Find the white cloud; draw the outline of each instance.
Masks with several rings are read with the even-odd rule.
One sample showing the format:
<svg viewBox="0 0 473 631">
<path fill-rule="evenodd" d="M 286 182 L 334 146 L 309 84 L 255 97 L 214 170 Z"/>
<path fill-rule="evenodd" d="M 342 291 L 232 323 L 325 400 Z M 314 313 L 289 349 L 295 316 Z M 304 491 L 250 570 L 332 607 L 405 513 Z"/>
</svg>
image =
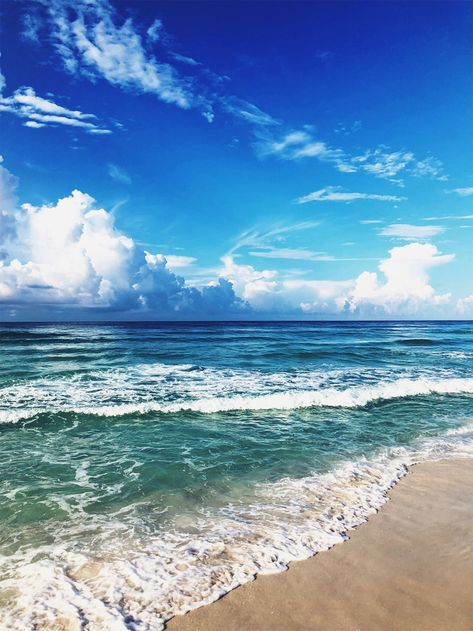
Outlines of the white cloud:
<svg viewBox="0 0 473 631">
<path fill-rule="evenodd" d="M 387 179 L 396 184 L 403 186 L 403 180 L 398 178 L 399 174 L 407 174 L 416 177 L 423 177 L 443 181 L 449 178 L 443 172 L 443 165 L 440 160 L 432 156 L 426 158 L 421 160 L 417 159 L 413 152 L 409 151 L 390 151 L 386 146 L 382 145 L 373 150 L 367 150 L 362 154 L 351 158 L 351 164 L 355 166 L 356 170 L 360 169 L 379 178 Z"/>
<path fill-rule="evenodd" d="M 40 31 L 42 27 L 42 21 L 39 13 L 34 6 L 29 6 L 22 17 L 22 30 L 21 34 L 22 38 L 33 44 L 40 44 Z"/>
<path fill-rule="evenodd" d="M 437 294 L 429 282 L 429 272 L 432 268 L 449 263 L 455 258 L 453 254 L 443 255 L 439 254 L 438 249 L 432 244 L 412 243 L 404 246 L 392 248 L 389 252 L 390 257 L 380 262 L 379 269 L 386 278 L 385 282 L 380 282 L 377 273 L 364 272 L 357 277 L 355 287 L 350 297 L 349 302 L 351 311 L 365 311 L 376 307 L 388 314 L 405 313 L 416 313 L 422 310 L 448 303 L 451 298 L 450 294 Z"/>
<path fill-rule="evenodd" d="M 174 52 L 170 52 L 173 59 L 182 63 L 192 66 L 198 66 L 202 65 L 202 64 L 191 57 L 183 55 L 179 53 Z"/>
<path fill-rule="evenodd" d="M 322 141 L 315 139 L 312 133 L 309 129 L 292 131 L 285 133 L 280 139 L 276 139 L 268 135 L 261 135 L 256 144 L 256 148 L 260 156 L 266 156 L 273 155 L 286 160 L 300 160 L 306 158 L 316 158 L 322 161 L 333 163 L 337 169 L 343 172 L 353 172 L 357 170 L 349 162 L 344 152 L 340 149 L 336 149 L 332 148 Z"/>
<path fill-rule="evenodd" d="M 431 314 L 444 309 L 451 299 L 450 293 L 438 294 L 430 284 L 429 275 L 431 268 L 452 262 L 454 254 L 442 255 L 432 244 L 412 243 L 404 246 L 392 248 L 389 252 L 389 257 L 381 261 L 378 267 L 382 275 L 381 279 L 376 272 L 364 271 L 355 278 L 343 280 L 317 280 L 285 279 L 275 270 L 257 270 L 253 266 L 237 263 L 232 255 L 223 256 L 221 275 L 231 280 L 238 294 L 248 301 L 256 312 L 323 314 L 329 314 L 333 316 L 348 315 L 360 317 L 371 317 L 377 315 L 385 317 Z"/>
<path fill-rule="evenodd" d="M 445 227 L 430 225 L 424 226 L 420 226 L 409 224 L 392 224 L 383 228 L 379 233 L 381 236 L 389 236 L 401 238 L 406 240 L 427 239 L 445 232 Z"/>
<path fill-rule="evenodd" d="M 286 160 L 299 160 L 307 158 L 316 158 L 322 161 L 331 162 L 338 171 L 346 173 L 353 173 L 361 170 L 379 178 L 387 179 L 396 184 L 403 185 L 403 181 L 397 177 L 402 172 L 417 177 L 427 177 L 433 179 L 444 180 L 448 178 L 442 172 L 443 165 L 437 158 L 429 157 L 419 161 L 411 151 L 390 151 L 386 146 L 380 146 L 375 149 L 366 150 L 363 154 L 353 156 L 340 148 L 332 148 L 325 142 L 315 137 L 311 127 L 307 126 L 301 130 L 293 130 L 285 133 L 278 139 L 268 135 L 262 136 L 257 144 L 258 153 L 262 156 L 273 155 Z"/>
<path fill-rule="evenodd" d="M 131 18 L 122 21 L 108 0 L 93 3 L 86 0 L 62 0 L 58 2 L 51 2 L 48 7 L 53 42 L 67 72 L 81 75 L 93 81 L 101 78 L 122 89 L 144 93 L 152 94 L 164 102 L 173 104 L 184 109 L 198 107 L 207 117 L 211 116 L 212 108 L 202 85 L 196 86 L 194 80 L 185 76 L 165 60 L 159 60 L 153 52 L 150 45 L 158 41 L 167 49 L 167 38 L 160 20 L 155 20 L 143 37 Z M 180 62 L 186 60 L 189 67 L 194 60 L 165 51 L 171 57 L 179 57 Z"/>
<path fill-rule="evenodd" d="M 244 313 L 248 306 L 235 295 L 232 285 L 225 279 L 219 278 L 200 289 L 186 286 L 184 279 L 173 274 L 164 255 L 148 253 L 139 248 L 134 240 L 115 228 L 113 215 L 102 208 L 97 208 L 93 198 L 77 190 L 54 205 L 33 206 L 25 203 L 20 209 L 14 208 L 15 181 L 6 169 L 0 167 L 2 190 L 0 221 L 2 225 L 3 248 L 0 260 L 0 305 L 39 309 L 46 309 L 47 316 L 52 317 L 55 309 L 101 310 L 167 317 L 219 317 Z M 178 264 L 194 262 L 193 257 L 169 257 L 171 263 Z"/>
<path fill-rule="evenodd" d="M 448 176 L 443 173 L 443 166 L 442 162 L 438 159 L 434 157 L 429 157 L 425 159 L 418 161 L 412 170 L 412 174 L 417 177 L 429 177 L 440 181 L 444 181 L 448 180 Z"/>
<path fill-rule="evenodd" d="M 68 126 L 82 129 L 88 133 L 97 134 L 106 134 L 113 133 L 96 122 L 96 115 L 84 113 L 78 110 L 71 110 L 52 101 L 36 95 L 34 89 L 30 87 L 23 87 L 18 89 L 9 97 L 0 96 L 0 111 L 11 113 L 23 119 L 26 119 L 24 125 L 31 128 L 41 128 L 47 126 Z"/>
<path fill-rule="evenodd" d="M 296 199 L 295 202 L 298 204 L 303 204 L 315 201 L 343 201 L 348 202 L 361 199 L 366 200 L 372 200 L 396 202 L 402 201 L 407 198 L 392 195 L 376 194 L 353 192 L 343 192 L 340 187 L 327 187 L 318 190 Z"/>
<path fill-rule="evenodd" d="M 273 248 L 272 242 L 284 240 L 289 234 L 311 230 L 319 226 L 321 222 L 312 220 L 283 225 L 279 224 L 275 225 L 268 229 L 264 230 L 256 227 L 245 231 L 239 235 L 234 246 L 230 250 L 228 254 L 233 255 L 241 249 L 248 247 L 263 249 Z"/>
<path fill-rule="evenodd" d="M 379 224 L 383 223 L 383 220 L 375 219 L 366 219 L 364 220 L 360 220 L 360 224 L 368 225 L 373 224 Z"/>
<path fill-rule="evenodd" d="M 330 256 L 323 252 L 318 252 L 302 248 L 278 248 L 269 246 L 265 246 L 265 248 L 257 251 L 252 251 L 248 252 L 251 256 L 263 258 L 274 259 L 304 260 L 309 261 L 327 261 L 334 260 L 334 257 Z"/>
<path fill-rule="evenodd" d="M 197 258 L 188 256 L 180 255 L 164 254 L 165 258 L 167 262 L 168 267 L 172 270 L 176 269 L 187 268 L 197 262 Z"/>
<path fill-rule="evenodd" d="M 6 79 L 0 68 L 0 97 L 6 85 Z"/>
<path fill-rule="evenodd" d="M 348 136 L 359 131 L 362 126 L 361 121 L 356 120 L 350 125 L 345 124 L 341 122 L 334 130 L 335 133 L 345 136 Z"/>
<path fill-rule="evenodd" d="M 473 294 L 465 297 L 458 300 L 457 305 L 457 311 L 461 314 L 459 315 L 473 317 Z"/>
<path fill-rule="evenodd" d="M 436 216 L 423 218 L 423 220 L 427 221 L 448 220 L 458 220 L 473 219 L 473 214 L 468 214 L 464 215 L 458 215 Z"/>
<path fill-rule="evenodd" d="M 414 153 L 403 151 L 390 152 L 385 150 L 385 148 L 378 148 L 376 149 L 367 151 L 363 154 L 352 159 L 354 164 L 359 165 L 360 168 L 371 174 L 382 178 L 391 179 L 398 175 L 403 170 L 414 160 Z"/>
<path fill-rule="evenodd" d="M 196 278 L 202 270 L 193 271 L 194 257 L 146 252 L 114 225 L 113 214 L 97 206 L 89 195 L 76 191 L 52 205 L 34 206 L 27 204 L 18 209 L 15 202 L 16 179 L 0 165 L 1 207 L 0 305 L 6 308 L 21 309 L 51 318 L 57 309 L 82 313 L 106 312 L 131 314 L 135 317 L 243 317 L 248 313 L 297 316 L 303 313 L 353 317 L 432 315 L 446 309 L 451 298 L 449 293 L 437 293 L 429 281 L 432 268 L 450 263 L 454 254 L 441 254 L 434 245 L 416 242 L 390 249 L 388 257 L 380 261 L 377 272 L 365 271 L 356 277 L 341 280 L 292 278 L 273 269 L 258 270 L 254 266 L 240 263 L 235 248 L 222 258 L 222 266 L 217 272 L 218 278 L 199 288 L 188 284 L 172 270 L 190 268 Z M 253 247 L 255 252 L 299 260 L 332 260 L 323 254 L 308 249 L 279 247 L 267 242 L 309 228 L 310 221 L 297 224 L 273 227 L 265 232 L 251 231 L 241 237 L 236 248 Z M 465 313 L 472 301 L 469 296 L 457 304 L 458 313 Z"/>
<path fill-rule="evenodd" d="M 455 193 L 460 196 L 464 197 L 473 195 L 473 187 L 465 187 L 461 188 L 458 188 L 452 189 L 446 192 Z"/>
<path fill-rule="evenodd" d="M 224 110 L 236 117 L 242 119 L 246 122 L 259 127 L 264 127 L 268 126 L 279 125 L 280 123 L 270 115 L 263 111 L 255 105 L 247 101 L 233 96 L 234 97 L 225 97 L 221 98 L 221 104 Z"/>
<path fill-rule="evenodd" d="M 18 183 L 17 178 L 10 173 L 6 168 L 2 166 L 3 158 L 4 157 L 0 156 L 0 261 L 7 257 L 7 252 L 4 248 L 5 244 L 15 238 L 16 234 L 16 220 L 15 216 L 16 198 L 16 191 Z"/>
<path fill-rule="evenodd" d="M 162 21 L 158 18 L 153 21 L 153 22 L 149 28 L 147 29 L 146 34 L 149 40 L 153 43 L 157 42 L 163 37 L 164 33 L 164 29 Z"/>
</svg>

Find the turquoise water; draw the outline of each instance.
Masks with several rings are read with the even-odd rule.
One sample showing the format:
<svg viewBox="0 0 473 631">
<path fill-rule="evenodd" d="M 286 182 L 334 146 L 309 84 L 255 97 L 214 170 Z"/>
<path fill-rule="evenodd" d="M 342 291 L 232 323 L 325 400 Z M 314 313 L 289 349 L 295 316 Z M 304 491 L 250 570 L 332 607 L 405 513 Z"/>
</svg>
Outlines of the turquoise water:
<svg viewBox="0 0 473 631">
<path fill-rule="evenodd" d="M 47 628 L 58 621 L 90 630 L 159 629 L 168 617 L 214 599 L 258 573 L 282 570 L 291 559 L 305 558 L 344 539 L 348 529 L 360 523 L 385 501 L 385 492 L 412 461 L 473 454 L 473 323 L 404 323 L 268 323 L 40 325 L 0 325 L 1 364 L 0 369 L 0 537 L 2 573 L 0 596 L 7 629 Z"/>
</svg>

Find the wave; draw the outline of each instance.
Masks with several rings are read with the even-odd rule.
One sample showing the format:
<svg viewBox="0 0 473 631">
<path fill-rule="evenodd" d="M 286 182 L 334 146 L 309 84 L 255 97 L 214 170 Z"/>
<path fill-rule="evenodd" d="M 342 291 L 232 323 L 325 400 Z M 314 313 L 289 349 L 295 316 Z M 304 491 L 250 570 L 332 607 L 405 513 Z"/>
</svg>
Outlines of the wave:
<svg viewBox="0 0 473 631">
<path fill-rule="evenodd" d="M 472 456 L 473 452 L 473 429 L 470 425 L 451 430 L 444 435 L 418 442 L 410 447 L 398 447 L 368 459 L 344 462 L 326 474 L 315 474 L 299 479 L 287 478 L 260 486 L 253 501 L 210 511 L 195 517 L 190 532 L 179 530 L 140 533 L 133 528 L 121 508 L 100 526 L 96 523 L 93 534 L 101 554 L 73 545 L 76 535 L 39 550 L 21 551 L 13 558 L 4 557 L 1 561 L 4 579 L 0 586 L 9 596 L 2 613 L 2 622 L 12 631 L 45 627 L 52 617 L 75 629 L 86 618 L 90 631 L 110 631 L 132 629 L 139 631 L 161 631 L 169 618 L 214 601 L 236 587 L 252 580 L 258 574 L 282 571 L 293 561 L 306 559 L 347 539 L 349 531 L 364 522 L 388 500 L 387 491 L 408 472 L 407 467 L 416 462 Z M 85 528 L 79 517 L 72 526 L 77 534 Z"/>
<path fill-rule="evenodd" d="M 222 397 L 208 397 L 167 403 L 155 401 L 136 402 L 102 405 L 63 406 L 55 408 L 34 408 L 0 410 L 0 423 L 14 423 L 47 413 L 71 413 L 95 416 L 112 417 L 131 415 L 144 415 L 152 412 L 165 414 L 184 412 L 192 412 L 204 414 L 211 414 L 238 411 L 257 411 L 274 410 L 287 411 L 306 408 L 321 407 L 346 408 L 361 408 L 373 403 L 419 396 L 440 395 L 473 394 L 473 378 L 415 379 L 402 378 L 394 381 L 370 386 L 355 386 L 343 390 L 334 388 L 322 388 L 314 390 L 292 391 L 279 392 L 254 396 L 237 395 Z"/>
</svg>

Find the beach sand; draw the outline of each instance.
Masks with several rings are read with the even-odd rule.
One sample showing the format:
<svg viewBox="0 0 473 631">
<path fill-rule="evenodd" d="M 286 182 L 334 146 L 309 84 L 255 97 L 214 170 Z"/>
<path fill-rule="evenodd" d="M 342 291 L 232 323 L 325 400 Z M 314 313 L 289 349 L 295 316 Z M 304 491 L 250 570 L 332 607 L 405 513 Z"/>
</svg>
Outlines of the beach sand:
<svg viewBox="0 0 473 631">
<path fill-rule="evenodd" d="M 348 541 L 305 561 L 293 563 L 287 572 L 259 577 L 253 582 L 236 589 L 217 602 L 171 620 L 167 631 L 469 631 L 473 631 L 473 458 L 416 465 L 390 492 L 390 501 L 366 523 L 350 533 Z"/>
</svg>

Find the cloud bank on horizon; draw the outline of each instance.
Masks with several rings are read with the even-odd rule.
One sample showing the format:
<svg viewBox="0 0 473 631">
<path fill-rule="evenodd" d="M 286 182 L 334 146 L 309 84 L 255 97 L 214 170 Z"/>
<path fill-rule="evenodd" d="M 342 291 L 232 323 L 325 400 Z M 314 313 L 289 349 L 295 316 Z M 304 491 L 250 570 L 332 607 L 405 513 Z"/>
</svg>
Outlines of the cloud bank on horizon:
<svg viewBox="0 0 473 631">
<path fill-rule="evenodd" d="M 144 250 L 132 238 L 117 230 L 112 213 L 98 207 L 91 196 L 76 190 L 56 203 L 37 206 L 26 203 L 17 208 L 15 202 L 16 178 L 1 165 L 2 201 L 0 255 L 0 304 L 10 307 L 10 314 L 19 314 L 33 305 L 42 313 L 90 312 L 92 316 L 107 312 L 127 317 L 153 317 L 170 318 L 201 317 L 206 318 L 253 317 L 259 315 L 353 315 L 371 317 L 397 315 L 416 316 L 428 308 L 442 307 L 450 303 L 452 294 L 438 294 L 428 282 L 431 268 L 451 263 L 455 254 L 441 254 L 435 245 L 416 242 L 390 249 L 387 257 L 379 262 L 378 268 L 381 273 L 364 271 L 355 278 L 340 281 L 320 280 L 280 280 L 276 270 L 258 270 L 251 266 L 238 263 L 235 249 L 221 258 L 221 267 L 215 280 L 201 287 L 190 286 L 171 269 L 194 264 L 194 258 L 166 256 Z M 460 300 L 457 306 L 463 316 L 473 304 L 472 295 Z M 264 248 L 264 236 L 241 242 L 236 248 L 252 243 Z M 281 257 L 301 258 L 301 251 L 275 253 Z M 292 231 L 290 227 L 275 232 Z M 291 227 L 300 230 L 307 226 Z"/>
<path fill-rule="evenodd" d="M 204 46 L 202 56 L 189 53 L 165 27 L 167 21 L 185 26 L 202 19 L 190 38 L 189 49 L 202 47 L 208 22 L 202 17 L 178 14 L 170 3 L 134 3 L 125 9 L 105 0 L 39 0 L 17 4 L 9 17 L 21 36 L 1 50 L 0 108 L 6 131 L 3 150 L 10 166 L 0 166 L 0 319 L 117 319 L 374 318 L 448 318 L 473 316 L 473 278 L 471 204 L 473 169 L 471 148 L 460 151 L 442 131 L 429 147 L 424 138 L 433 138 L 437 115 L 420 123 L 412 136 L 410 111 L 404 110 L 406 135 L 416 146 L 406 148 L 402 123 L 385 131 L 390 96 L 371 93 L 371 104 L 350 103 L 354 123 L 343 122 L 337 80 L 348 75 L 342 33 L 332 32 L 328 40 L 338 52 L 307 59 L 307 49 L 299 50 L 294 41 L 287 39 L 285 81 L 266 67 L 265 49 L 273 33 L 286 22 L 258 6 L 268 27 L 267 42 L 255 24 L 254 42 L 249 34 L 250 56 L 227 49 L 227 62 L 216 44 Z M 314 29 L 306 19 L 335 9 L 300 4 L 292 18 L 305 25 L 300 38 L 313 41 Z M 377 85 L 373 53 L 360 52 L 359 77 L 370 73 L 373 87 Z M 320 125 L 311 122 L 313 106 L 303 106 L 309 95 L 329 105 L 333 99 L 333 114 L 319 108 Z M 245 7 L 218 8 L 222 25 L 232 24 Z M 417 91 L 414 85 L 407 101 L 422 100 L 435 86 L 425 79 Z M 448 3 L 434 3 L 442 8 L 431 14 L 431 28 L 441 31 Z M 388 142 L 372 131 L 378 123 L 371 113 L 377 97 L 381 130 L 397 140 Z M 306 77 L 317 73 L 327 92 L 308 92 Z M 62 164 L 70 164 L 60 183 L 49 174 Z M 386 7 L 374 10 L 372 28 L 385 17 Z M 446 112 L 457 97 L 452 88 L 445 96 Z M 473 12 L 458 9 L 458 28 Z M 260 88 L 247 82 L 247 77 L 259 77 L 265 77 Z M 37 61 L 37 73 L 31 72 L 28 54 Z M 387 90 L 394 89 L 383 66 Z M 411 20 L 427 18 L 421 9 Z M 18 63 L 20 50 L 25 52 L 24 64 Z M 306 71 L 291 72 L 307 63 Z M 424 56 L 433 52 L 426 42 Z M 357 20 L 356 9 L 346 8 Z M 294 89 L 301 92 L 300 107 Z M 166 175 L 157 176 L 157 164 Z"/>
</svg>

